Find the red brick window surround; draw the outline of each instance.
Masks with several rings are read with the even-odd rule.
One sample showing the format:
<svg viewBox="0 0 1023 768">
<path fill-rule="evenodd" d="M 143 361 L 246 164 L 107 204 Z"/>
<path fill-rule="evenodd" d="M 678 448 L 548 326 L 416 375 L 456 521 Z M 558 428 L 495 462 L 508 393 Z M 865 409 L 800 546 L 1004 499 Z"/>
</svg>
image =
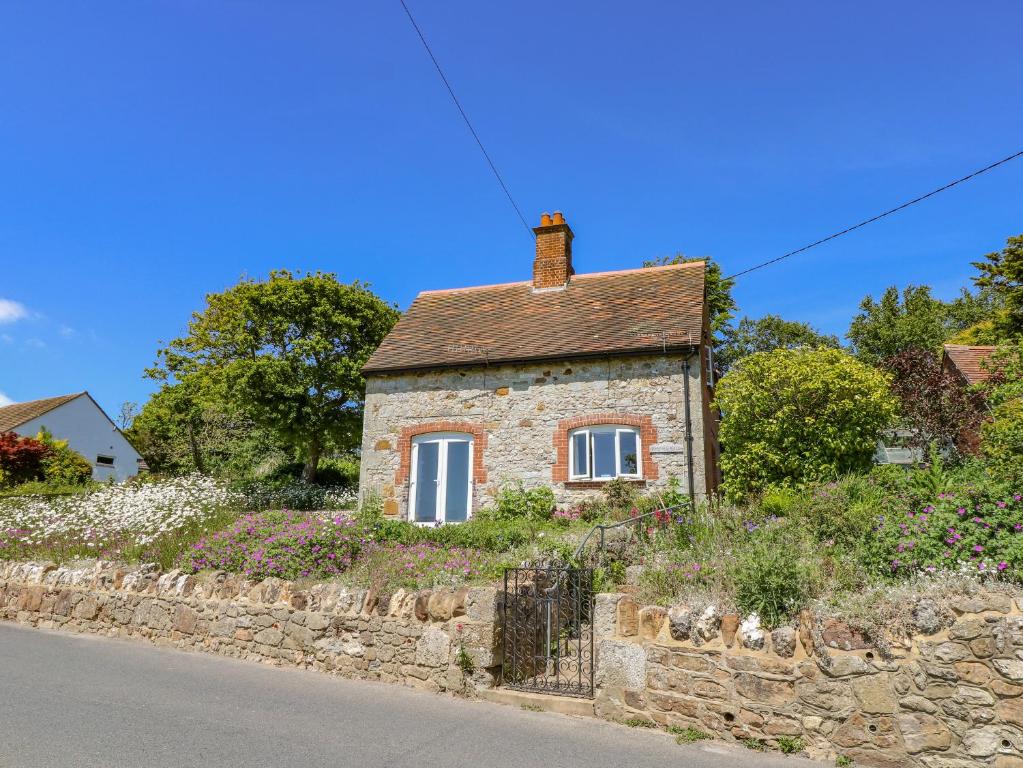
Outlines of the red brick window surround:
<svg viewBox="0 0 1023 768">
<path fill-rule="evenodd" d="M 553 439 L 556 453 L 556 461 L 552 468 L 552 482 L 569 482 L 569 435 L 572 430 L 584 427 L 607 425 L 633 427 L 639 430 L 643 480 L 656 480 L 659 476 L 659 468 L 652 458 L 651 446 L 657 442 L 657 431 L 650 416 L 616 413 L 601 413 L 573 417 L 560 420 Z"/>
<path fill-rule="evenodd" d="M 475 483 L 485 483 L 487 479 L 487 472 L 484 462 L 484 453 L 487 442 L 487 435 L 484 425 L 480 423 L 449 421 L 438 421 L 419 424 L 403 428 L 397 442 L 400 463 L 395 473 L 395 485 L 402 485 L 409 480 L 412 442 L 415 437 L 426 434 L 443 432 L 471 434 L 473 438 L 473 479 Z"/>
</svg>

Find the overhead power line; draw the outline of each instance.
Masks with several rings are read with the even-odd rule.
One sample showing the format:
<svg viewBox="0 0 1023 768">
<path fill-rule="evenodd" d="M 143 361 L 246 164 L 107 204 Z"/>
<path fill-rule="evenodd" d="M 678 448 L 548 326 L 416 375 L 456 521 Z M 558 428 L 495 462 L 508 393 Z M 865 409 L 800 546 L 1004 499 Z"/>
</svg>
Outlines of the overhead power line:
<svg viewBox="0 0 1023 768">
<path fill-rule="evenodd" d="M 725 279 L 731 280 L 779 262 L 835 239 L 893 214 L 914 205 L 1018 158 L 1023 156 L 1023 151 L 1019 151 L 941 187 L 859 223 L 807 245 L 741 271 L 729 276 Z"/>
<path fill-rule="evenodd" d="M 412 14 L 405 0 L 399 0 L 427 52 L 455 105 L 491 169 L 501 188 L 514 209 L 519 219 L 526 230 L 531 240 L 534 239 L 534 234 L 513 197 L 509 189 L 473 126 L 466 112 L 459 101 L 424 35 Z"/>
</svg>

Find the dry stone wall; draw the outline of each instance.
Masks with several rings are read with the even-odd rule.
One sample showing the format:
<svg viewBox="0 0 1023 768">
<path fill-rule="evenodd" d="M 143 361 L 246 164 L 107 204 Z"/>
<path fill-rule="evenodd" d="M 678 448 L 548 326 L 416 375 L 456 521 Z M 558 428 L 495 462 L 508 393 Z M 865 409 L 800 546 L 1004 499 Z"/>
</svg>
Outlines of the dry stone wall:
<svg viewBox="0 0 1023 768">
<path fill-rule="evenodd" d="M 629 595 L 598 595 L 594 621 L 598 651 L 596 713 L 609 719 L 645 718 L 665 726 L 696 727 L 724 739 L 755 739 L 776 747 L 780 738 L 801 738 L 812 756 L 832 759 L 843 754 L 863 766 L 949 768 L 976 766 L 1023 768 L 1023 617 L 1017 604 L 1007 595 L 984 593 L 953 602 L 954 623 L 935 621 L 930 632 L 877 647 L 860 632 L 838 620 L 819 621 L 804 613 L 799 627 L 765 632 L 753 622 L 740 622 L 738 616 L 719 616 L 711 609 L 698 613 L 637 604 Z"/>
<path fill-rule="evenodd" d="M 160 645 L 314 669 L 347 677 L 394 682 L 436 691 L 491 685 L 501 662 L 495 630 L 497 591 L 492 588 L 445 589 L 384 595 L 331 583 L 303 585 L 275 579 L 254 583 L 223 572 L 198 577 L 174 571 L 163 573 L 152 567 L 129 569 L 102 562 L 75 567 L 56 567 L 51 563 L 0 563 L 0 618 L 44 628 L 149 640 Z M 465 665 L 462 650 L 473 663 Z"/>
<path fill-rule="evenodd" d="M 557 361 L 371 376 L 367 382 L 360 484 L 361 491 L 381 493 L 386 515 L 407 515 L 408 479 L 400 474 L 403 429 L 424 423 L 464 422 L 479 426 L 486 432 L 486 446 L 483 453 L 487 482 L 474 484 L 474 509 L 478 509 L 490 502 L 500 484 L 519 480 L 526 486 L 552 485 L 559 503 L 571 503 L 595 494 L 595 489 L 553 480 L 553 468 L 559 459 L 553 442 L 560 421 L 574 417 L 618 413 L 651 418 L 658 442 L 651 459 L 657 466 L 657 479 L 646 482 L 648 491 L 664 486 L 672 474 L 687 485 L 683 356 L 677 354 L 592 360 Z M 690 359 L 690 417 L 692 423 L 695 489 L 702 496 L 706 488 L 702 394 L 699 356 Z"/>
</svg>

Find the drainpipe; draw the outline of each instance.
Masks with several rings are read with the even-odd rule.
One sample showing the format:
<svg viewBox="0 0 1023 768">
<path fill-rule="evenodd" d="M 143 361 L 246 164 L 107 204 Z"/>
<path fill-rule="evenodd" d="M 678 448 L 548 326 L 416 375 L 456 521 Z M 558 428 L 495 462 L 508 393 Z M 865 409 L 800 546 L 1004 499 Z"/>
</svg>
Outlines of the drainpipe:
<svg viewBox="0 0 1023 768">
<path fill-rule="evenodd" d="M 691 506 L 691 510 L 695 511 L 696 502 L 694 485 L 693 450 L 693 442 L 690 397 L 690 367 L 689 357 L 686 357 L 683 366 L 684 377 L 685 421 L 686 448 L 688 483 Z"/>
</svg>

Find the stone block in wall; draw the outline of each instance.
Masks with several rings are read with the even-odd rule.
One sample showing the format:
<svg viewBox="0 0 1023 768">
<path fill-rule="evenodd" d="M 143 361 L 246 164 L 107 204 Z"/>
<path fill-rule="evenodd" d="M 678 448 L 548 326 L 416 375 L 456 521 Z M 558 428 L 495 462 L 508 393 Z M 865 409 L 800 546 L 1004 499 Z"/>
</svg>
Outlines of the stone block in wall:
<svg viewBox="0 0 1023 768">
<path fill-rule="evenodd" d="M 627 595 L 619 600 L 617 608 L 617 634 L 623 637 L 629 637 L 637 635 L 639 631 L 639 606 L 632 597 Z"/>
<path fill-rule="evenodd" d="M 646 678 L 646 653 L 642 645 L 631 642 L 608 639 L 600 640 L 597 652 L 597 661 L 595 675 L 595 681 L 598 686 L 638 689 L 644 688 Z"/>
<path fill-rule="evenodd" d="M 733 679 L 734 688 L 738 695 L 755 702 L 776 706 L 785 706 L 795 701 L 796 697 L 794 683 L 789 680 L 780 680 L 763 677 L 753 673 L 736 673 Z"/>
<path fill-rule="evenodd" d="M 618 604 L 624 595 L 617 593 L 598 593 L 594 598 L 592 629 L 595 639 L 615 636 L 617 628 L 617 618 Z"/>
<path fill-rule="evenodd" d="M 427 626 L 416 644 L 415 664 L 427 667 L 439 667 L 447 665 L 451 647 L 451 639 L 449 635 L 435 626 Z"/>
<path fill-rule="evenodd" d="M 465 614 L 467 619 L 472 622 L 487 622 L 496 623 L 499 619 L 502 595 L 500 590 L 495 587 L 475 587 L 468 590 L 465 601 Z"/>
</svg>

